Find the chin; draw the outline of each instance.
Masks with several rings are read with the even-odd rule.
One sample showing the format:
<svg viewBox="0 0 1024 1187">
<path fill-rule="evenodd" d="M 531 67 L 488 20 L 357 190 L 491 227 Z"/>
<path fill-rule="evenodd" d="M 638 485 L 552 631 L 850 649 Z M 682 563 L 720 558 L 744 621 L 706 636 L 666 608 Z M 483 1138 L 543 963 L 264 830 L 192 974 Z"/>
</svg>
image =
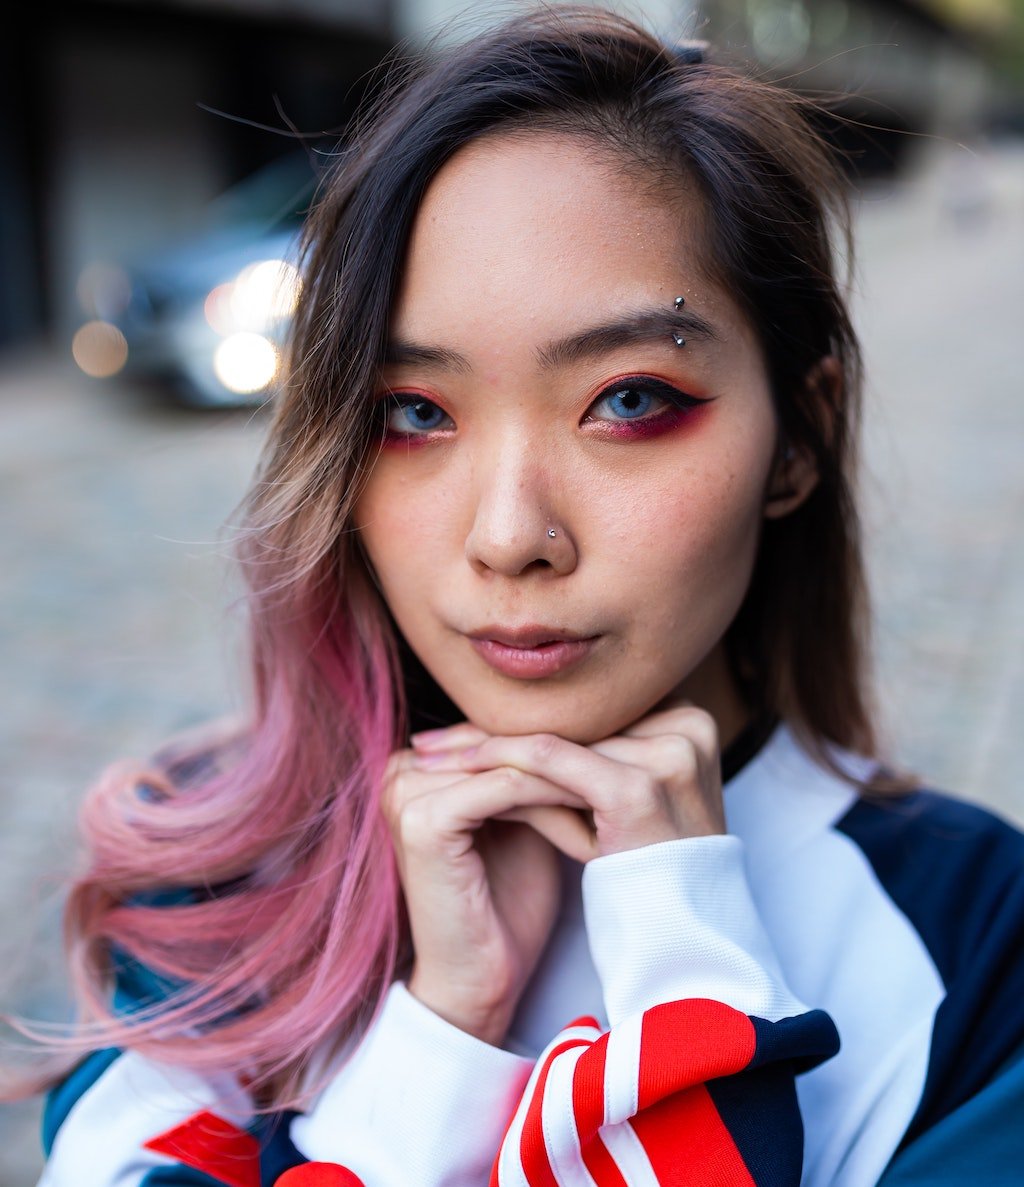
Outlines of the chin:
<svg viewBox="0 0 1024 1187">
<path fill-rule="evenodd" d="M 473 711 L 464 710 L 469 721 L 491 735 L 512 736 L 544 733 L 557 735 L 569 741 L 584 745 L 599 741 L 619 733 L 645 715 L 652 706 L 641 707 L 604 705 L 588 708 L 570 704 L 563 706 L 542 705 L 515 707 L 509 705 L 481 707 L 478 702 Z"/>
</svg>

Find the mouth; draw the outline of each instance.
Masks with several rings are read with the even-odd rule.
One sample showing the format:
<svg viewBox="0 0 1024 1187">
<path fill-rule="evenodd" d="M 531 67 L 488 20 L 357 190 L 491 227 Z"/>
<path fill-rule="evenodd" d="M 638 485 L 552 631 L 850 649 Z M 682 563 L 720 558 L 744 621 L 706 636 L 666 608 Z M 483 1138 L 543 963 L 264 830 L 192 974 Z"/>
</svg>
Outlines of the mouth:
<svg viewBox="0 0 1024 1187">
<path fill-rule="evenodd" d="M 539 679 L 562 673 L 578 665 L 589 655 L 599 640 L 600 635 L 587 635 L 534 625 L 515 628 L 489 626 L 465 634 L 476 652 L 493 669 L 506 676 L 517 679 Z"/>
</svg>

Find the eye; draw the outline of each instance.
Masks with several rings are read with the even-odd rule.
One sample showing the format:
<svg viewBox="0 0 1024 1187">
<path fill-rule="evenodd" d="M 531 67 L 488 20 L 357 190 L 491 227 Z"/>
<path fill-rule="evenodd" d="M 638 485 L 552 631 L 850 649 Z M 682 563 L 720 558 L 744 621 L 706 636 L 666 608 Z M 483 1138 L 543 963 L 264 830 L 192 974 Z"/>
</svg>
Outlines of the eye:
<svg viewBox="0 0 1024 1187">
<path fill-rule="evenodd" d="M 385 403 L 386 409 L 386 428 L 389 433 L 400 435 L 420 435 L 442 429 L 455 427 L 450 417 L 438 405 L 421 395 L 396 393 L 391 395 Z"/>
<path fill-rule="evenodd" d="M 648 418 L 664 411 L 668 407 L 677 409 L 694 407 L 704 402 L 688 395 L 665 382 L 651 377 L 636 376 L 619 379 L 605 388 L 590 406 L 584 419 L 604 421 L 613 423 Z"/>
</svg>

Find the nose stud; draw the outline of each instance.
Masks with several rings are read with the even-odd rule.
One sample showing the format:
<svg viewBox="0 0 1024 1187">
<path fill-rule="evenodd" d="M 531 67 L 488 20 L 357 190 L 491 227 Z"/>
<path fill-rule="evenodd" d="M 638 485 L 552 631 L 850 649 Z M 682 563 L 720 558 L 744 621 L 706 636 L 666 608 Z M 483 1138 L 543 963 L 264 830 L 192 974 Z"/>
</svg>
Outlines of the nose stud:
<svg viewBox="0 0 1024 1187">
<path fill-rule="evenodd" d="M 547 536 L 550 538 L 555 538 L 557 534 L 556 530 L 550 527 L 547 532 Z"/>
</svg>

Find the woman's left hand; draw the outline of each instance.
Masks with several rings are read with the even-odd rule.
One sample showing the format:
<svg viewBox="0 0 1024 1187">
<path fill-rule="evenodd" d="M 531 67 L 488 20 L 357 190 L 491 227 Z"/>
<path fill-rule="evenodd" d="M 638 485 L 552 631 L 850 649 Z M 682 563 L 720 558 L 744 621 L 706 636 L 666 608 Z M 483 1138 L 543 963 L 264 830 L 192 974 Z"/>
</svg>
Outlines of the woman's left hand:
<svg viewBox="0 0 1024 1187">
<path fill-rule="evenodd" d="M 564 852 L 581 861 L 668 840 L 725 833 L 717 725 L 708 711 L 685 704 L 649 714 L 620 734 L 585 746 L 554 735 L 490 736 L 466 726 L 415 739 L 416 763 L 424 769 L 476 772 L 506 767 L 536 775 L 579 795 L 589 806 L 589 814 L 579 814 L 568 808 L 524 806 L 504 813 L 502 817 L 528 823 Z"/>
</svg>

